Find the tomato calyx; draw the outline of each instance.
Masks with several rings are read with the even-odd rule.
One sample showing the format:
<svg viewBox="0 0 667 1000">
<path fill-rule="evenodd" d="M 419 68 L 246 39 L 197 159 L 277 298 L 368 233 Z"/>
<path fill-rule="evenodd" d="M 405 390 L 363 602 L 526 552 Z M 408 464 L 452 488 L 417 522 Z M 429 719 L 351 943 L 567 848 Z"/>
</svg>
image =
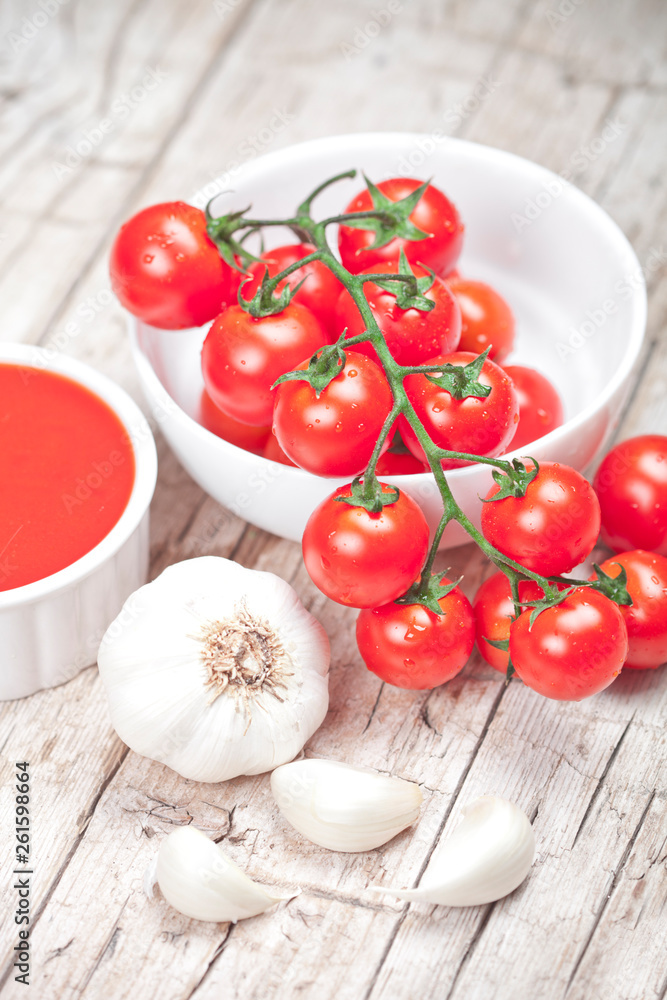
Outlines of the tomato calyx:
<svg viewBox="0 0 667 1000">
<path fill-rule="evenodd" d="M 315 392 L 316 398 L 320 397 L 321 392 L 342 372 L 346 362 L 346 354 L 341 345 L 344 339 L 344 333 L 335 344 L 326 346 L 315 352 L 311 357 L 307 368 L 294 370 L 281 375 L 272 386 L 273 389 L 280 384 L 289 381 L 303 380 L 309 383 Z"/>
<path fill-rule="evenodd" d="M 560 590 L 545 589 L 544 599 L 522 603 L 522 607 L 531 609 L 529 623 L 529 629 L 531 629 L 539 615 L 544 611 L 560 604 L 571 594 L 575 591 L 580 588 L 577 584 Z"/>
<path fill-rule="evenodd" d="M 484 641 L 495 648 L 496 648 L 505 652 L 508 652 L 509 648 L 509 638 L 505 639 L 495 640 L 491 639 L 484 635 Z"/>
<path fill-rule="evenodd" d="M 596 590 L 619 605 L 626 606 L 633 606 L 633 601 L 627 589 L 627 573 L 625 567 L 619 563 L 615 564 L 621 568 L 619 574 L 615 577 L 609 576 L 598 564 L 592 563 L 598 579 L 589 584 L 592 589 Z"/>
<path fill-rule="evenodd" d="M 375 514 L 381 513 L 383 508 L 398 502 L 400 495 L 400 491 L 389 484 L 383 484 L 373 476 L 364 481 L 363 474 L 354 478 L 350 486 L 350 497 L 340 496 L 335 497 L 336 502 L 342 502 L 354 507 L 363 507 L 368 513 Z"/>
<path fill-rule="evenodd" d="M 305 281 L 307 276 L 302 279 L 298 284 L 293 287 L 286 283 L 280 291 L 276 293 L 277 287 L 283 279 L 284 271 L 270 279 L 267 268 L 255 294 L 251 299 L 244 298 L 242 292 L 245 281 L 239 288 L 237 296 L 239 306 L 252 317 L 259 318 L 277 314 L 284 311 Z M 250 277 L 247 281 L 253 281 Z"/>
<path fill-rule="evenodd" d="M 436 305 L 435 300 L 426 298 L 425 293 L 433 286 L 436 277 L 434 272 L 429 268 L 422 265 L 428 274 L 420 278 L 415 275 L 402 248 L 399 257 L 398 276 L 406 280 L 400 280 L 390 275 L 383 278 L 377 277 L 373 279 L 373 283 L 395 297 L 397 306 L 402 310 L 415 309 L 425 312 L 431 311 Z M 369 280 L 373 275 L 368 275 Z"/>
<path fill-rule="evenodd" d="M 422 580 L 415 582 L 403 596 L 397 599 L 394 603 L 398 604 L 413 605 L 418 604 L 423 606 L 437 615 L 445 614 L 439 603 L 440 599 L 444 598 L 456 587 L 461 583 L 462 577 L 455 581 L 442 585 L 440 581 L 446 576 L 448 571 L 442 573 L 430 574 L 425 584 Z"/>
<path fill-rule="evenodd" d="M 205 214 L 207 222 L 206 230 L 209 237 L 216 247 L 222 258 L 234 269 L 245 273 L 244 267 L 249 264 L 261 260 L 247 250 L 240 241 L 234 239 L 234 233 L 245 226 L 243 219 L 246 212 L 251 208 L 250 204 L 243 209 L 215 218 L 210 214 L 210 202 L 206 205 Z"/>
<path fill-rule="evenodd" d="M 442 389 L 446 390 L 455 400 L 462 400 L 469 397 L 487 398 L 492 390 L 492 386 L 483 384 L 478 380 L 490 350 L 490 346 L 485 352 L 466 365 L 453 365 L 447 362 L 438 370 L 438 374 L 426 374 L 427 380 Z"/>
<path fill-rule="evenodd" d="M 351 213 L 344 218 L 345 227 L 367 230 L 375 232 L 375 239 L 365 250 L 377 249 L 385 246 L 397 237 L 412 241 L 417 241 L 430 238 L 432 234 L 424 232 L 412 223 L 409 218 L 424 193 L 430 184 L 430 180 L 426 181 L 402 200 L 393 201 L 383 194 L 375 184 L 364 174 L 365 179 L 376 217 L 370 216 L 368 212 L 359 213 L 360 218 L 355 218 L 355 213 Z"/>
<path fill-rule="evenodd" d="M 539 463 L 533 458 L 528 456 L 533 464 L 532 469 L 527 469 L 523 462 L 516 458 L 512 459 L 512 468 L 508 465 L 506 470 L 502 471 L 497 469 L 492 472 L 492 477 L 500 489 L 491 497 L 481 498 L 483 503 L 491 503 L 509 497 L 519 498 L 525 496 L 528 485 L 534 480 L 539 471 Z"/>
</svg>

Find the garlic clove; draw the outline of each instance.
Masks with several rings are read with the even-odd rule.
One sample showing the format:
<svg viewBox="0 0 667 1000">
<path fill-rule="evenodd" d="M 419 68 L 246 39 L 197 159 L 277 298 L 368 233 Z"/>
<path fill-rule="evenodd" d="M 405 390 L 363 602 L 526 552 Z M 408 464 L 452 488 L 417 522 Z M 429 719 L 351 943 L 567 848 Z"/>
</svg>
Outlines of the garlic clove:
<svg viewBox="0 0 667 1000">
<path fill-rule="evenodd" d="M 417 819 L 422 801 L 422 791 L 416 783 L 395 777 L 329 760 L 310 758 L 282 765 L 271 773 L 272 792 L 282 814 L 294 828 L 313 843 L 331 850 L 351 853 L 371 850 L 380 846 L 408 827 Z"/>
<path fill-rule="evenodd" d="M 416 889 L 402 890 L 378 886 L 369 886 L 372 891 L 392 895 L 404 900 L 419 901 L 451 906 L 469 906 L 482 905 L 498 900 L 516 889 L 526 877 L 533 863 L 535 852 L 535 838 L 529 819 L 516 805 L 498 796 L 488 795 L 477 799 L 463 808 L 463 820 L 451 835 L 438 845 L 420 886 Z"/>
<path fill-rule="evenodd" d="M 203 921 L 233 922 L 260 914 L 283 899 L 292 899 L 297 893 L 281 896 L 270 895 L 265 888 L 252 880 L 227 857 L 219 846 L 195 827 L 179 827 L 167 836 L 160 847 L 154 872 L 149 869 L 145 882 L 145 888 L 152 897 L 152 879 L 156 880 L 167 902 L 185 916 Z"/>
</svg>

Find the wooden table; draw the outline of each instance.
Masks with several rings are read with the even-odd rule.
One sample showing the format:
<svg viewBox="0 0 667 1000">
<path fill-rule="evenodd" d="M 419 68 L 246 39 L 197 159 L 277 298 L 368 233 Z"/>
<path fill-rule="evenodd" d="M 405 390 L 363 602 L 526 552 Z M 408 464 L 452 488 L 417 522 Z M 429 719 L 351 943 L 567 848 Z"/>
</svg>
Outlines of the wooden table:
<svg viewBox="0 0 667 1000">
<path fill-rule="evenodd" d="M 265 534 L 224 512 L 190 480 L 158 435 L 161 471 L 152 510 L 152 573 L 194 554 L 217 554 L 289 579 L 332 636 L 331 711 L 307 750 L 418 780 L 426 796 L 421 821 L 383 849 L 359 856 L 330 854 L 303 841 L 278 817 L 266 776 L 200 786 L 126 750 L 110 726 L 103 692 L 94 666 L 66 685 L 0 708 L 3 781 L 0 820 L 2 858 L 0 934 L 5 997 L 166 1000 L 291 997 L 402 1000 L 416 997 L 541 1000 L 659 1000 L 667 989 L 665 863 L 667 672 L 630 672 L 602 694 L 581 704 L 554 703 L 502 678 L 474 655 L 461 677 L 428 694 L 385 688 L 361 666 L 353 638 L 354 613 L 333 605 L 315 591 L 304 571 L 298 546 Z M 310 137 L 354 130 L 435 130 L 509 149 L 569 175 L 616 219 L 636 248 L 650 288 L 649 331 L 634 394 L 623 416 L 619 437 L 666 428 L 667 376 L 665 250 L 667 183 L 664 165 L 667 7 L 658 0 L 521 0 L 322 2 L 314 0 L 118 0 L 114 3 L 51 0 L 41 7 L 8 0 L 3 6 L 0 262 L 0 338 L 45 344 L 86 359 L 139 396 L 120 309 L 109 298 L 106 265 L 110 240 L 122 220 L 147 203 L 186 196 L 256 154 Z M 461 805 L 485 791 L 508 796 L 534 818 L 538 854 L 531 876 L 514 895 L 493 905 L 462 910 L 378 902 L 365 888 L 387 872 L 397 886 L 416 883 L 439 836 L 459 822 Z M 166 832 L 190 822 L 215 837 L 251 876 L 304 890 L 287 905 L 235 926 L 195 923 L 142 893 L 142 876 Z M 13 762 L 28 757 L 33 778 L 32 994 L 13 981 Z M 470 545 L 446 554 L 471 596 L 489 567 Z M 601 151 L 599 138 L 610 121 L 617 132 Z"/>
</svg>

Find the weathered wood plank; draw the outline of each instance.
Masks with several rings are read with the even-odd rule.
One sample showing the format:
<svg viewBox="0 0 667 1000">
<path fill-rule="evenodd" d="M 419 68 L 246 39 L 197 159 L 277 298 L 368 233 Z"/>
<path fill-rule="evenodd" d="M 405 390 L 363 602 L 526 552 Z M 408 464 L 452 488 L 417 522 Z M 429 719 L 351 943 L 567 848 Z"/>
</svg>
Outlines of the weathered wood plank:
<svg viewBox="0 0 667 1000">
<path fill-rule="evenodd" d="M 37 340 L 80 276 L 109 224 L 116 228 L 123 218 L 122 202 L 186 117 L 190 106 L 251 3 L 236 5 L 227 18 L 217 18 L 212 5 L 201 0 L 194 4 L 126 3 L 115 5 L 81 5 L 73 22 L 55 15 L 42 30 L 46 33 L 66 31 L 75 56 L 52 68 L 46 99 L 26 85 L 18 116 L 12 108 L 0 109 L 2 125 L 16 128 L 16 141 L 3 169 L 0 163 L 0 204 L 34 218 L 32 229 L 20 239 L 0 277 L 0 307 L 9 321 L 12 340 Z M 63 201 L 65 217 L 82 189 L 78 227 L 50 220 Z M 113 172 L 119 181 L 114 195 L 103 190 Z M 88 214 L 84 203 L 97 192 L 96 209 Z M 105 211 L 105 227 L 99 226 L 99 207 Z"/>
<path fill-rule="evenodd" d="M 53 744 L 46 766 L 59 772 L 62 784 L 35 799 L 35 828 L 48 844 L 32 903 L 45 907 L 35 930 L 35 978 L 40 997 L 225 996 L 406 997 L 428 995 L 560 997 L 570 977 L 572 997 L 660 997 L 662 932 L 665 674 L 624 678 L 603 695 L 579 707 L 543 702 L 514 682 L 506 692 L 499 676 L 474 657 L 461 677 L 431 695 L 396 691 L 363 670 L 353 641 L 353 614 L 318 596 L 303 570 L 298 547 L 247 527 L 203 495 L 160 442 L 161 475 L 153 510 L 153 574 L 178 559 L 207 551 L 289 578 L 333 638 L 331 712 L 307 752 L 373 766 L 423 782 L 425 801 L 421 822 L 384 849 L 357 857 L 333 855 L 310 846 L 282 821 L 269 795 L 266 776 L 204 789 L 130 753 L 115 774 L 122 750 L 105 721 L 102 692 L 92 670 L 62 689 L 2 709 L 1 720 L 39 752 L 59 720 L 68 719 L 72 735 Z M 0 303 L 6 320 L 0 337 L 41 341 L 86 359 L 138 394 L 119 308 L 107 301 L 106 253 L 119 219 L 149 201 L 182 196 L 243 159 L 302 138 L 360 128 L 445 129 L 537 159 L 559 172 L 600 136 L 608 118 L 628 124 L 573 179 L 602 203 L 634 241 L 644 266 L 660 247 L 667 202 L 662 160 L 665 70 L 659 41 L 663 12 L 656 3 L 606 5 L 589 0 L 553 31 L 547 3 L 403 3 L 372 38 L 363 34 L 379 5 L 346 1 L 326 11 L 312 1 L 162 5 L 153 3 L 67 6 L 54 19 L 54 42 L 44 33 L 32 43 L 49 75 L 67 38 L 80 40 L 77 56 L 56 87 L 36 86 L 37 60 L 20 60 L 20 97 L 0 106 L 1 144 Z M 423 873 L 441 829 L 455 825 L 462 803 L 489 789 L 502 792 L 536 815 L 539 858 L 531 878 L 513 897 L 491 908 L 456 911 L 381 904 L 364 889 L 371 880 L 410 885 Z M 304 885 L 306 892 L 286 906 L 233 929 L 196 924 L 141 895 L 142 870 L 171 823 L 191 821 L 222 837 L 229 853 L 255 876 Z M 167 75 L 69 179 L 56 184 L 51 162 L 155 62 Z M 656 368 L 644 375 L 621 432 L 623 437 L 665 421 L 664 258 L 651 273 L 650 327 Z M 468 546 L 446 555 L 471 597 L 487 567 Z M 486 75 L 500 83 L 465 116 L 450 115 Z M 87 771 L 79 783 L 66 782 L 74 744 Z M 35 261 L 46 277 L 39 290 L 29 285 Z M 4 829 L 12 806 L 3 798 L 0 823 Z M 97 309 L 89 322 L 81 311 L 91 302 Z M 281 127 L 264 132 L 279 110 Z M 75 734 L 76 712 L 89 721 Z"/>
</svg>

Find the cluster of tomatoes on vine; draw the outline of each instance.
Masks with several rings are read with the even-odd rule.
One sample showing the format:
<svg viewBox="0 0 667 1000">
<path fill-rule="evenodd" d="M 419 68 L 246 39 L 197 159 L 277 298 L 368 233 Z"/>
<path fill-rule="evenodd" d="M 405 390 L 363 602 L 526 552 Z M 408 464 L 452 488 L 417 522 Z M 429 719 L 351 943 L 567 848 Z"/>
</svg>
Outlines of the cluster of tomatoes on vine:
<svg viewBox="0 0 667 1000">
<path fill-rule="evenodd" d="M 513 346 L 514 320 L 508 304 L 488 284 L 464 279 L 455 271 L 464 231 L 456 207 L 433 184 L 397 177 L 364 190 L 346 207 L 339 230 L 340 267 L 319 245 L 304 241 L 313 231 L 306 223 L 298 241 L 253 257 L 234 236 L 239 228 L 249 235 L 268 223 L 250 223 L 241 212 L 216 220 L 181 202 L 154 206 L 133 217 L 120 232 L 112 250 L 111 279 L 120 301 L 144 322 L 171 329 L 211 324 L 202 351 L 202 422 L 230 442 L 320 476 L 355 477 L 314 510 L 303 536 L 304 561 L 313 581 L 332 599 L 360 610 L 356 633 L 362 658 L 383 679 L 405 688 L 432 688 L 461 671 L 476 641 L 485 660 L 551 698 L 579 699 L 607 687 L 624 666 L 655 666 L 667 659 L 667 484 L 653 474 L 667 458 L 666 440 L 652 436 L 626 476 L 614 474 L 602 493 L 606 528 L 618 514 L 624 531 L 603 535 L 616 548 L 643 548 L 604 563 L 592 583 L 560 579 L 588 556 L 600 532 L 601 512 L 596 492 L 578 472 L 564 465 L 496 462 L 495 485 L 484 500 L 481 537 L 451 500 L 449 517 L 461 521 L 501 569 L 481 586 L 472 607 L 455 582 L 430 573 L 435 550 L 423 512 L 405 491 L 375 479 L 434 469 L 448 469 L 497 456 L 533 441 L 562 422 L 562 404 L 548 380 L 530 368 L 500 365 Z M 649 466 L 655 497 L 640 506 L 623 496 L 624 484 Z M 363 315 L 351 276 L 363 280 Z M 382 337 L 367 335 L 370 322 Z"/>
</svg>

